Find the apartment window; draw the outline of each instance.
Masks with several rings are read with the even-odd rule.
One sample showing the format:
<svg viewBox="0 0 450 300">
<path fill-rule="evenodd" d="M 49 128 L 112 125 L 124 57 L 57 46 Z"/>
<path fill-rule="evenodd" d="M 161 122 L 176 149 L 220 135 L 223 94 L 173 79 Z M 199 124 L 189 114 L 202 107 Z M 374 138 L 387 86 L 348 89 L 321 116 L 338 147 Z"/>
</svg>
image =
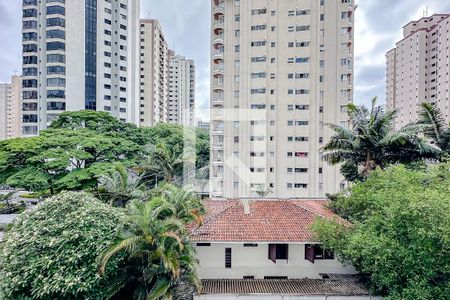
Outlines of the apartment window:
<svg viewBox="0 0 450 300">
<path fill-rule="evenodd" d="M 65 27 L 65 20 L 61 18 L 50 18 L 46 20 L 47 27 L 54 27 L 58 26 L 61 27 Z"/>
<path fill-rule="evenodd" d="M 235 45 L 235 51 L 236 53 L 240 52 L 240 45 Z"/>
<path fill-rule="evenodd" d="M 266 30 L 266 25 L 253 25 L 252 27 L 251 25 L 251 30 L 253 31 L 257 31 Z"/>
<path fill-rule="evenodd" d="M 251 94 L 264 94 L 266 93 L 266 89 L 264 88 L 259 88 L 257 89 L 251 89 Z"/>
<path fill-rule="evenodd" d="M 255 9 L 251 11 L 252 16 L 253 15 L 257 15 L 266 14 L 267 10 L 266 8 L 261 8 L 263 9 Z"/>
<path fill-rule="evenodd" d="M 47 38 L 54 38 L 65 39 L 65 31 L 61 30 L 48 30 L 47 33 Z"/>
<path fill-rule="evenodd" d="M 310 26 L 308 25 L 298 25 L 300 26 L 296 26 L 296 31 L 308 31 L 310 30 Z"/>
<path fill-rule="evenodd" d="M 65 43 L 61 42 L 48 42 L 47 45 L 47 50 L 50 51 L 54 51 L 61 50 L 61 51 L 65 50 Z"/>
<path fill-rule="evenodd" d="M 253 109 L 265 109 L 266 107 L 266 105 L 264 104 L 251 104 L 250 108 Z M 252 122 L 254 122 L 253 120 Z"/>
<path fill-rule="evenodd" d="M 251 58 L 251 62 L 255 62 L 253 63 L 260 62 L 266 62 L 267 58 L 264 56 L 260 57 L 253 57 Z"/>
<path fill-rule="evenodd" d="M 253 41 L 252 43 L 251 41 L 251 46 L 253 47 L 257 47 L 266 46 L 266 41 Z"/>
<path fill-rule="evenodd" d="M 238 14 L 236 15 L 235 16 L 235 21 L 238 22 L 240 21 L 240 15 Z"/>
<path fill-rule="evenodd" d="M 26 33 L 23 33 L 23 40 L 26 41 L 37 41 L 37 37 L 38 37 L 36 32 L 30 32 Z"/>
<path fill-rule="evenodd" d="M 266 73 L 264 72 L 260 72 L 256 73 L 251 73 L 251 78 L 266 78 Z"/>
<path fill-rule="evenodd" d="M 269 244 L 268 247 L 268 259 L 276 263 L 276 260 L 287 260 L 288 258 L 288 244 Z"/>
<path fill-rule="evenodd" d="M 61 6 L 48 6 L 47 9 L 47 15 L 51 15 L 56 14 L 65 15 L 65 8 Z"/>
<path fill-rule="evenodd" d="M 305 244 L 305 259 L 310 261 L 310 262 L 314 263 L 315 260 L 333 260 L 334 258 L 334 253 L 330 251 L 326 250 L 325 250 L 319 245 L 309 244 Z"/>
</svg>

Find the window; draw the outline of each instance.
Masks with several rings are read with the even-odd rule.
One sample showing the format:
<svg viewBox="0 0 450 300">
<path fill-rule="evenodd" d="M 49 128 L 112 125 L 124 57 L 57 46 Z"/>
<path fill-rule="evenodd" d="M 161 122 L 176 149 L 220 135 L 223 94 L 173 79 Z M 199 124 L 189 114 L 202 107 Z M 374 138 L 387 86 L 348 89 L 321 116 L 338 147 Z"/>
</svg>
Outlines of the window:
<svg viewBox="0 0 450 300">
<path fill-rule="evenodd" d="M 61 42 L 48 42 L 47 45 L 47 51 L 52 51 L 63 50 L 61 51 L 65 50 L 65 43 Z"/>
<path fill-rule="evenodd" d="M 36 76 L 37 74 L 37 68 L 23 68 L 23 76 Z"/>
<path fill-rule="evenodd" d="M 266 62 L 267 58 L 264 56 L 262 57 L 252 57 L 251 60 L 252 63 L 261 62 Z"/>
<path fill-rule="evenodd" d="M 252 31 L 256 31 L 265 30 L 266 29 L 266 25 L 253 25 L 252 27 L 251 25 L 251 29 Z"/>
<path fill-rule="evenodd" d="M 23 33 L 23 40 L 26 41 L 37 41 L 37 33 L 35 32 L 29 32 L 27 33 Z"/>
<path fill-rule="evenodd" d="M 51 15 L 56 14 L 65 15 L 65 8 L 61 6 L 48 6 L 47 9 L 47 15 Z"/>
<path fill-rule="evenodd" d="M 231 268 L 232 264 L 232 248 L 225 248 L 225 268 Z"/>
<path fill-rule="evenodd" d="M 63 66 L 48 66 L 47 69 L 47 74 L 50 75 L 58 74 L 61 75 L 65 75 L 65 67 Z"/>
<path fill-rule="evenodd" d="M 251 46 L 253 47 L 257 47 L 266 46 L 266 41 L 253 41 L 255 42 L 251 42 Z"/>
<path fill-rule="evenodd" d="M 61 30 L 48 30 L 47 33 L 47 38 L 54 38 L 65 39 L 65 31 Z"/>
<path fill-rule="evenodd" d="M 242 246 L 247 247 L 258 247 L 258 244 L 254 243 L 244 243 L 244 245 Z"/>
<path fill-rule="evenodd" d="M 276 260 L 287 260 L 288 258 L 288 244 L 269 244 L 268 250 L 269 250 L 268 256 L 269 260 L 274 261 L 272 262 L 276 263 Z"/>
<path fill-rule="evenodd" d="M 267 10 L 268 9 L 264 8 L 262 9 L 255 9 L 251 11 L 252 16 L 253 15 L 257 15 L 266 14 Z"/>
<path fill-rule="evenodd" d="M 62 102 L 48 102 L 47 105 L 47 110 L 51 110 L 64 111 L 66 108 L 66 103 Z"/>
<path fill-rule="evenodd" d="M 315 260 L 333 260 L 334 258 L 334 253 L 330 251 L 326 250 L 325 250 L 319 245 L 315 244 L 305 244 L 305 259 L 310 261 L 310 262 L 314 263 Z"/>
<path fill-rule="evenodd" d="M 37 10 L 35 9 L 24 9 L 23 12 L 23 16 L 24 18 L 31 17 L 37 17 Z"/>
<path fill-rule="evenodd" d="M 49 18 L 51 19 L 47 19 L 47 27 L 55 27 L 53 26 L 65 27 L 65 20 L 61 18 Z"/>
<path fill-rule="evenodd" d="M 37 52 L 37 48 L 38 48 L 36 44 L 25 44 L 27 45 L 23 45 L 23 52 L 26 53 L 33 52 Z"/>
<path fill-rule="evenodd" d="M 63 98 L 61 99 L 65 98 L 65 91 L 61 90 L 48 90 L 47 93 L 47 98 Z"/>
<path fill-rule="evenodd" d="M 37 27 L 37 21 L 23 21 L 23 27 L 24 31 L 26 29 L 36 29 Z"/>
</svg>

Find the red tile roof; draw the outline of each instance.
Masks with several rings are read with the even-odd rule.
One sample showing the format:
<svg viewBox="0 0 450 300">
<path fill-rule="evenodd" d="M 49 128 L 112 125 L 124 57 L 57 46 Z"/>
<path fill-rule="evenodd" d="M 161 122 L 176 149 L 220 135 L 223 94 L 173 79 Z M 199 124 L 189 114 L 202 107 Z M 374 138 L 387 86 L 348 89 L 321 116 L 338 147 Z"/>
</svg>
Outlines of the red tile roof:
<svg viewBox="0 0 450 300">
<path fill-rule="evenodd" d="M 195 242 L 315 242 L 312 231 L 310 227 L 318 217 L 330 218 L 336 218 L 340 221 L 343 221 L 337 216 L 326 208 L 328 200 L 247 200 L 249 204 L 249 214 L 245 213 L 243 201 L 235 200 L 209 200 L 204 203 L 207 212 L 202 225 L 191 228 L 191 239 Z"/>
</svg>

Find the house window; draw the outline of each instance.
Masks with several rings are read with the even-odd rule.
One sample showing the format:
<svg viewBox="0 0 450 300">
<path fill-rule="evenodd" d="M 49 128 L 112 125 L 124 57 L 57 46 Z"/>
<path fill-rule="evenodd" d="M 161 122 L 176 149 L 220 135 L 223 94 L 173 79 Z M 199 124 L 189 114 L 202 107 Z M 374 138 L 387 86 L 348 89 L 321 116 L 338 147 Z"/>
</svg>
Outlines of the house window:
<svg viewBox="0 0 450 300">
<path fill-rule="evenodd" d="M 231 268 L 232 250 L 231 248 L 225 248 L 225 268 Z"/>
<path fill-rule="evenodd" d="M 268 258 L 275 263 L 277 259 L 278 260 L 287 260 L 288 258 L 288 244 L 269 244 L 268 250 Z"/>
<path fill-rule="evenodd" d="M 197 245 L 196 243 L 197 247 L 209 247 L 212 245 L 209 243 L 197 243 Z"/>
<path fill-rule="evenodd" d="M 310 261 L 310 262 L 314 263 L 315 260 L 333 260 L 334 258 L 334 253 L 328 250 L 323 249 L 320 245 L 306 244 L 305 245 L 305 259 Z"/>
<path fill-rule="evenodd" d="M 258 247 L 258 244 L 254 243 L 244 243 L 244 247 Z"/>
</svg>

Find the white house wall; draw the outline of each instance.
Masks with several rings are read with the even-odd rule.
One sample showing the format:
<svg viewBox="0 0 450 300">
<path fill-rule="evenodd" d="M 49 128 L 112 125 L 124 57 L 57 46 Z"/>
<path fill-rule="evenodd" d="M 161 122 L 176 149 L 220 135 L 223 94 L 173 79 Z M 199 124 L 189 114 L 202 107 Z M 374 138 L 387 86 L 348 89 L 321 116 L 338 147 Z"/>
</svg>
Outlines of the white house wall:
<svg viewBox="0 0 450 300">
<path fill-rule="evenodd" d="M 289 244 L 289 260 L 277 260 L 276 264 L 268 259 L 268 244 L 258 244 L 258 247 L 246 247 L 242 244 L 233 244 L 217 243 L 207 247 L 196 247 L 197 252 L 197 256 L 200 262 L 198 272 L 201 279 L 241 279 L 245 276 L 253 276 L 257 279 L 262 279 L 266 276 L 286 276 L 290 279 L 310 278 L 315 279 L 322 278 L 319 273 L 328 273 L 351 274 L 356 273 L 353 267 L 343 266 L 336 258 L 333 260 L 316 260 L 314 264 L 305 259 L 305 244 Z M 232 265 L 231 269 L 225 269 L 225 248 L 232 248 Z"/>
</svg>

